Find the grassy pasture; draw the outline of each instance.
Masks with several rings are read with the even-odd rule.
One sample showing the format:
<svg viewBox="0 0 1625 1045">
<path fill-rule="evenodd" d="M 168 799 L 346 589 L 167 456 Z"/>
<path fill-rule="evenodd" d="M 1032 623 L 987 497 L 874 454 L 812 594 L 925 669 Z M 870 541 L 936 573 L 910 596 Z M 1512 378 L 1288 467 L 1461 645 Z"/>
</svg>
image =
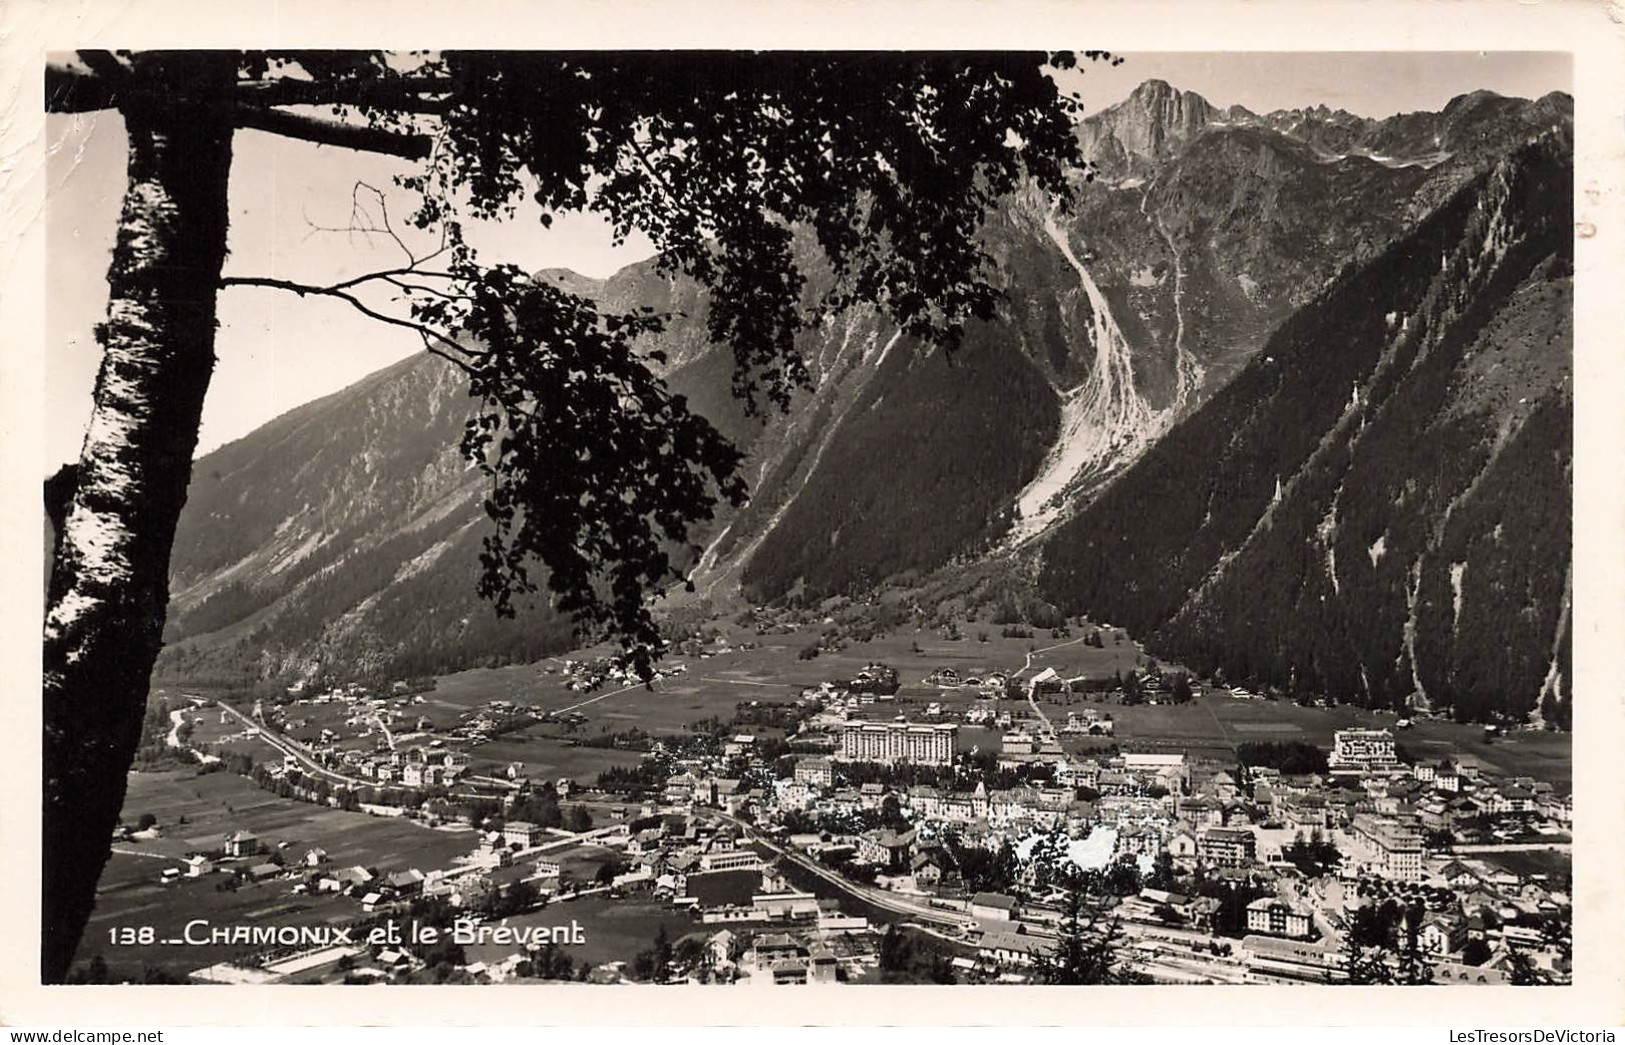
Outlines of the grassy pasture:
<svg viewBox="0 0 1625 1045">
<path fill-rule="evenodd" d="M 123 847 L 177 860 L 217 837 L 244 827 L 260 837 L 268 851 L 285 842 L 284 855 L 291 863 L 313 846 L 326 850 L 332 863 L 343 866 L 358 864 L 386 872 L 414 867 L 425 869 L 443 866 L 474 847 L 476 837 L 472 831 L 432 829 L 407 820 L 332 809 L 275 796 L 243 778 L 222 771 L 195 777 L 189 770 L 159 773 L 132 773 L 123 816 L 131 824 L 145 811 L 156 815 L 163 837 L 149 841 L 119 843 Z"/>
<path fill-rule="evenodd" d="M 1190 751 L 1193 756 L 1230 759 L 1237 743 L 1299 741 L 1330 749 L 1336 730 L 1359 727 L 1394 729 L 1397 741 L 1417 759 L 1430 761 L 1469 754 L 1504 775 L 1527 775 L 1562 786 L 1570 783 L 1572 754 L 1568 735 L 1551 733 L 1518 733 L 1485 745 L 1481 727 L 1425 719 L 1406 730 L 1395 730 L 1396 716 L 1348 706 L 1309 709 L 1286 701 L 1240 700 L 1212 690 L 1186 705 L 1122 706 L 1079 694 L 1068 700 L 1058 696 L 1040 702 L 1042 708 L 1058 726 L 1069 711 L 1094 708 L 1111 714 L 1115 723 L 1115 742 L 1124 747 Z M 1103 747 L 1107 741 L 1067 738 L 1068 750 Z"/>
<path fill-rule="evenodd" d="M 526 773 L 536 779 L 550 780 L 563 777 L 590 782 L 603 770 L 612 766 L 632 766 L 640 763 L 642 757 L 638 752 L 572 747 L 555 737 L 535 734 L 531 729 L 506 735 L 491 742 L 470 749 L 473 760 L 471 764 L 475 772 L 490 772 L 498 770 L 515 761 L 524 763 Z"/>
</svg>

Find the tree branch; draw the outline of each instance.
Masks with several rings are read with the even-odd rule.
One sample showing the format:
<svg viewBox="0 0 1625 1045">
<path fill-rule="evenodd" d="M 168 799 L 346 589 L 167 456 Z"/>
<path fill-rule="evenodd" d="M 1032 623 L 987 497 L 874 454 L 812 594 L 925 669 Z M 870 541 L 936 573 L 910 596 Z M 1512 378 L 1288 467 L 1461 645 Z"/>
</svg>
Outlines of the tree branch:
<svg viewBox="0 0 1625 1045">
<path fill-rule="evenodd" d="M 119 100 L 119 90 L 115 83 L 84 68 L 78 68 L 65 63 L 53 62 L 47 64 L 45 71 L 45 108 L 47 113 L 77 113 L 116 108 Z"/>
<path fill-rule="evenodd" d="M 451 108 L 449 77 L 404 77 L 392 80 L 368 81 L 316 81 L 287 78 L 238 82 L 233 89 L 235 101 L 245 108 L 261 111 L 284 105 L 353 105 L 404 113 L 442 115 Z M 129 78 L 132 71 L 109 51 L 77 51 L 74 59 L 48 62 L 45 71 L 47 113 L 85 112 L 118 107 L 120 84 Z"/>
<path fill-rule="evenodd" d="M 130 67 L 111 52 L 103 50 L 80 50 L 75 52 L 77 58 L 96 76 L 104 79 L 110 85 L 118 85 L 130 80 L 132 73 Z"/>
<path fill-rule="evenodd" d="M 473 373 L 471 366 L 462 358 L 479 354 L 440 332 L 422 324 L 377 312 L 352 294 L 346 292 L 341 286 L 353 286 L 370 278 L 381 278 L 383 274 L 375 273 L 348 281 L 344 284 L 324 287 L 267 277 L 222 277 L 218 285 L 222 288 L 234 286 L 254 286 L 290 291 L 302 297 L 311 295 L 337 298 L 346 302 L 364 315 L 381 322 L 413 331 L 422 338 L 428 351 L 456 365 L 466 373 Z M 431 345 L 431 339 L 448 347 L 457 355 L 452 355 Z"/>
<path fill-rule="evenodd" d="M 451 80 L 446 77 L 406 77 L 385 80 L 318 81 L 281 78 L 238 82 L 233 90 L 240 101 L 261 108 L 289 105 L 358 105 L 397 112 L 436 115 L 445 113 L 450 107 Z"/>
<path fill-rule="evenodd" d="M 431 137 L 303 115 L 255 105 L 238 105 L 234 118 L 234 125 L 327 145 L 418 160 L 429 157 L 432 145 Z M 63 114 L 119 108 L 123 97 L 118 77 L 112 75 L 123 68 L 109 55 L 82 58 L 76 63 L 48 62 L 45 72 L 45 111 Z M 105 73 L 91 70 L 91 64 L 104 66 Z"/>
<path fill-rule="evenodd" d="M 432 142 L 430 137 L 329 120 L 271 109 L 240 106 L 236 111 L 234 125 L 321 144 L 418 160 L 429 157 Z"/>
</svg>

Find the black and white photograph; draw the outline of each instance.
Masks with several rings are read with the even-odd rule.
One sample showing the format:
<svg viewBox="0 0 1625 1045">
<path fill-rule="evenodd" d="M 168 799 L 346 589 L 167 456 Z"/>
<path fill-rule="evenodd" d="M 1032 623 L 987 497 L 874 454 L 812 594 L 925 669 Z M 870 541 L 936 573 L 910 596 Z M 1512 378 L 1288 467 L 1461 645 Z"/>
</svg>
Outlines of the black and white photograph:
<svg viewBox="0 0 1625 1045">
<path fill-rule="evenodd" d="M 39 866 L 24 897 L 39 935 L 12 940 L 37 987 L 169 985 L 169 1005 L 280 985 L 377 988 L 321 995 L 384 1007 L 400 985 L 547 987 L 557 1007 L 659 985 L 702 1008 L 801 985 L 862 1005 L 866 991 L 916 984 L 989 1001 L 1018 988 L 1133 987 L 1130 998 L 1284 998 L 1314 988 L 1411 987 L 1448 1006 L 1598 986 L 1576 935 L 1608 936 L 1619 898 L 1585 890 L 1617 860 L 1582 845 L 1587 814 L 1620 827 L 1618 800 L 1576 802 L 1610 767 L 1575 768 L 1588 703 L 1618 703 L 1618 677 L 1577 664 L 1576 641 L 1616 648 L 1617 623 L 1586 616 L 1576 507 L 1577 395 L 1617 396 L 1583 377 L 1620 347 L 1577 334 L 1577 249 L 1589 236 L 1575 112 L 1587 102 L 1574 47 L 1329 47 L 1120 46 L 1079 17 L 1030 46 L 814 46 L 787 30 L 770 46 L 333 46 L 49 47 L 27 77 L 43 81 L 39 437 L 28 445 L 14 602 L 37 601 L 38 713 L 18 746 L 37 807 L 38 841 L 7 840 L 10 860 Z"/>
</svg>

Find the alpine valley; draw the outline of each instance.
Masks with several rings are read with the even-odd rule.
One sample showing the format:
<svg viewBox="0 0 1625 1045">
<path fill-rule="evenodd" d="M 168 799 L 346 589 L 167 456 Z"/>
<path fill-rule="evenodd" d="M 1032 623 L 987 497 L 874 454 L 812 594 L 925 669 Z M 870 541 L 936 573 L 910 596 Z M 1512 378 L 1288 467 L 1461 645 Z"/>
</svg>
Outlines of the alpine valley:
<svg viewBox="0 0 1625 1045">
<path fill-rule="evenodd" d="M 703 297 L 641 262 L 600 281 L 557 270 L 542 274 L 617 311 L 647 306 L 672 315 L 660 342 L 667 381 L 748 453 L 749 505 L 719 516 L 686 562 L 695 591 L 670 600 L 674 615 L 738 614 L 747 604 L 893 628 L 898 620 L 1084 615 L 1129 629 L 1153 653 L 1210 675 L 1384 708 L 1426 704 L 1465 720 L 1568 720 L 1572 388 L 1571 99 L 1556 93 L 1531 101 L 1476 91 L 1432 112 L 1375 120 L 1323 108 L 1254 114 L 1151 80 L 1076 128 L 1093 177 L 1078 172 L 1076 205 L 1065 215 L 1036 193 L 1019 194 L 990 216 L 985 233 L 1005 295 L 998 319 L 974 326 L 952 357 L 904 337 L 870 311 L 851 311 L 802 335 L 813 383 L 786 412 L 749 417 L 731 395 L 732 352 L 706 340 Z M 171 621 L 158 677 L 171 680 L 291 679 L 338 672 L 393 678 L 538 659 L 578 645 L 567 621 L 540 605 L 503 622 L 474 593 L 484 518 L 480 477 L 457 452 L 470 401 L 454 369 L 425 354 L 287 414 L 198 461 L 173 552 Z"/>
</svg>

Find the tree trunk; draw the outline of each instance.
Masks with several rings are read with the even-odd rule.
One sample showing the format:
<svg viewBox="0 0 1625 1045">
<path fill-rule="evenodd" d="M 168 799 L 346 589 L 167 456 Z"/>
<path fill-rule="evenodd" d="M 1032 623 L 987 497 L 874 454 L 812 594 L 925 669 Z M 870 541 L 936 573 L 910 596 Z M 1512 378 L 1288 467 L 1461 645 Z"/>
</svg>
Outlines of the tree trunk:
<svg viewBox="0 0 1625 1045">
<path fill-rule="evenodd" d="M 166 55 L 142 70 L 121 104 L 128 132 L 128 184 L 109 275 L 108 319 L 96 331 L 104 354 L 95 389 L 95 405 L 69 502 L 63 507 L 48 596 L 43 655 L 43 793 L 41 971 L 45 983 L 64 979 L 90 914 L 125 794 L 165 618 L 171 545 L 188 486 L 205 394 L 213 368 L 217 286 L 226 250 L 227 192 L 232 140 L 228 90 L 235 67 L 217 54 Z"/>
</svg>

